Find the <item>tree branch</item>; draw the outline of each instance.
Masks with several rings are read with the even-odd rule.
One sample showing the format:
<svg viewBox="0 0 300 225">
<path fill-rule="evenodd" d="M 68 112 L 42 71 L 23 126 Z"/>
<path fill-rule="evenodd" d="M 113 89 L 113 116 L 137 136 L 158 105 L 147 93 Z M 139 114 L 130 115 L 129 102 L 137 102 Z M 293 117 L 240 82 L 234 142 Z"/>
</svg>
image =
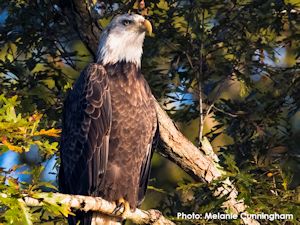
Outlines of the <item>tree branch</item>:
<svg viewBox="0 0 300 225">
<path fill-rule="evenodd" d="M 165 148 L 160 153 L 175 163 L 179 166 L 196 180 L 201 180 L 208 183 L 221 177 L 224 172 L 219 164 L 217 155 L 213 152 L 212 147 L 208 141 L 202 144 L 201 151 L 179 131 L 165 111 L 160 107 L 159 103 L 155 100 L 156 104 L 155 105 L 158 118 L 159 126 L 160 138 Z M 229 179 L 228 179 L 223 182 L 223 186 L 219 188 L 214 194 L 218 197 L 222 197 L 228 195 L 228 200 L 222 206 L 233 214 L 238 214 L 245 211 L 246 207 L 244 204 L 243 200 L 237 200 L 238 192 Z M 243 218 L 243 222 L 246 224 L 260 224 L 253 219 Z"/>
<path fill-rule="evenodd" d="M 63 7 L 64 13 L 66 16 L 66 20 L 70 26 L 72 26 L 80 38 L 92 55 L 95 60 L 96 56 L 98 45 L 99 36 L 102 30 L 100 26 L 96 20 L 92 16 L 89 10 L 90 9 L 87 1 L 69 0 L 67 6 L 69 7 Z M 67 4 L 63 1 L 61 1 L 61 5 Z"/>
<path fill-rule="evenodd" d="M 86 212 L 91 211 L 97 212 L 112 216 L 116 216 L 114 212 L 117 206 L 116 203 L 107 201 L 99 197 L 86 196 L 78 195 L 72 195 L 57 193 L 42 193 L 44 192 L 34 194 L 34 197 L 25 196 L 21 199 L 17 199 L 25 204 L 30 207 L 39 207 L 50 204 L 50 205 L 55 204 L 63 205 L 70 208 L 81 210 Z M 137 208 L 134 212 L 130 211 L 126 211 L 122 214 L 122 218 L 130 220 L 136 224 L 164 225 L 175 225 L 173 222 L 164 217 L 160 211 L 152 209 L 146 211 Z M 8 198 L 9 196 L 0 192 L 0 196 L 3 198 Z M 120 210 L 124 211 L 124 207 Z"/>
<path fill-rule="evenodd" d="M 208 183 L 217 178 L 221 176 L 221 170 L 218 169 L 212 157 L 208 155 L 203 154 L 194 144 L 184 137 L 184 136 L 177 128 L 165 111 L 161 108 L 159 103 L 155 99 L 155 105 L 158 118 L 160 138 L 162 143 L 164 146 L 160 153 L 175 163 L 179 166 L 196 180 L 200 180 Z"/>
</svg>

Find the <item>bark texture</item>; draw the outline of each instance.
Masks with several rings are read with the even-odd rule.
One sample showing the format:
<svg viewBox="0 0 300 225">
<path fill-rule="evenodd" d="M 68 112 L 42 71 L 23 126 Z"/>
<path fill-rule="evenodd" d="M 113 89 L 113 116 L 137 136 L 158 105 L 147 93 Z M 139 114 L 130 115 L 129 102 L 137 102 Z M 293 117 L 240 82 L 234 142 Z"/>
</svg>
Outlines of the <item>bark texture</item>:
<svg viewBox="0 0 300 225">
<path fill-rule="evenodd" d="M 41 193 L 34 194 L 34 197 L 25 196 L 17 201 L 30 207 L 39 207 L 45 205 L 57 204 L 66 206 L 70 208 L 77 209 L 87 212 L 88 211 L 100 212 L 101 213 L 113 216 L 115 216 L 114 212 L 117 206 L 115 202 L 110 202 L 103 199 L 99 197 L 95 197 L 78 195 L 72 195 L 57 193 Z M 121 211 L 123 219 L 128 219 L 137 224 L 163 225 L 174 225 L 176 224 L 164 217 L 160 211 L 152 209 L 146 211 L 137 208 L 135 211 L 125 211 L 124 208 L 118 209 Z M 0 198 L 8 198 L 9 196 L 0 192 Z"/>
</svg>

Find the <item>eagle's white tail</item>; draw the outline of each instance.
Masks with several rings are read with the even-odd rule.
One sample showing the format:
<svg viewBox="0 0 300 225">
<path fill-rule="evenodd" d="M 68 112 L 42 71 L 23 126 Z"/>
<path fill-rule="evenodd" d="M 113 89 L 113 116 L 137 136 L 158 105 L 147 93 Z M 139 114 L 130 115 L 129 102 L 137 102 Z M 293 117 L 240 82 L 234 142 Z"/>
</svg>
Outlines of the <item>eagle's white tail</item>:
<svg viewBox="0 0 300 225">
<path fill-rule="evenodd" d="M 122 225 L 121 219 L 120 218 L 108 216 L 100 213 L 93 213 L 92 218 L 92 220 L 91 225 Z"/>
</svg>

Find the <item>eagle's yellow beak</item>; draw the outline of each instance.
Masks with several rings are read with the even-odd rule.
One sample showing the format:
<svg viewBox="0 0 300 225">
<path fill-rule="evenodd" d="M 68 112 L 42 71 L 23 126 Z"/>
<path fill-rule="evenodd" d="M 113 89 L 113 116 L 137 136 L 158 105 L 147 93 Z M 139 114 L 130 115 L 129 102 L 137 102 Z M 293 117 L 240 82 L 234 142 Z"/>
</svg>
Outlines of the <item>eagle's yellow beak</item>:
<svg viewBox="0 0 300 225">
<path fill-rule="evenodd" d="M 152 26 L 149 20 L 145 19 L 143 23 L 144 26 L 147 32 L 147 34 L 151 35 L 152 33 Z"/>
</svg>

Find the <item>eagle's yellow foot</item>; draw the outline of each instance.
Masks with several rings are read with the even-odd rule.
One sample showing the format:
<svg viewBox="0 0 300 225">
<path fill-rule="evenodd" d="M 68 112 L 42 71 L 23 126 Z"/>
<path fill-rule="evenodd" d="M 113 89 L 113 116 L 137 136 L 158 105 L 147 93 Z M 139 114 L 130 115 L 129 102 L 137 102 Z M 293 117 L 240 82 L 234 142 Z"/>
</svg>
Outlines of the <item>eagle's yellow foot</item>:
<svg viewBox="0 0 300 225">
<path fill-rule="evenodd" d="M 114 215 L 121 217 L 125 219 L 126 216 L 131 209 L 130 208 L 129 202 L 124 199 L 125 198 L 120 198 L 116 203 L 116 207 L 113 212 Z"/>
</svg>

